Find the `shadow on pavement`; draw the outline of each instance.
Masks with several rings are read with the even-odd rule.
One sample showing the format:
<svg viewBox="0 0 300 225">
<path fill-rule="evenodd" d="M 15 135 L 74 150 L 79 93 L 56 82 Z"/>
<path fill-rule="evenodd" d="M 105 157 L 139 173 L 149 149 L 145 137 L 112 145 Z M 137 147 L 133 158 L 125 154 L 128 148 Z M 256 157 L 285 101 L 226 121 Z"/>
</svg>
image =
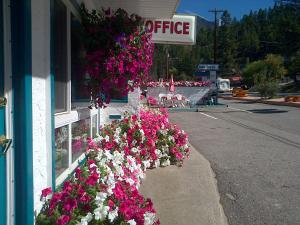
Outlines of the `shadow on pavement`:
<svg viewBox="0 0 300 225">
<path fill-rule="evenodd" d="M 233 103 L 244 104 L 256 104 L 259 102 L 257 101 L 238 101 L 240 102 L 235 102 Z"/>
<path fill-rule="evenodd" d="M 247 110 L 254 113 L 267 114 L 282 113 L 286 113 L 289 111 L 285 110 L 271 109 L 255 109 L 251 110 Z"/>
</svg>

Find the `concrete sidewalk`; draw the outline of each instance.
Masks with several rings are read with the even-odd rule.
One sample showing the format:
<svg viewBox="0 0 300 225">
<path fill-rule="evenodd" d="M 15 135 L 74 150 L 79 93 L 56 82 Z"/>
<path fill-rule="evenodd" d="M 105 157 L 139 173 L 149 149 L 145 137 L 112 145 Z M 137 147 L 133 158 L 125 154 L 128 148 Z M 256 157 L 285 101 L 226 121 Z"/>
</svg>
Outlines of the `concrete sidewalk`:
<svg viewBox="0 0 300 225">
<path fill-rule="evenodd" d="M 143 195 L 152 199 L 159 218 L 162 225 L 228 225 L 227 220 L 222 207 L 219 202 L 220 198 L 217 188 L 215 177 L 208 161 L 191 146 L 191 155 L 190 159 L 185 160 L 183 167 L 169 166 L 169 167 L 150 170 L 146 172 L 146 178 L 143 183 L 140 190 Z"/>
</svg>

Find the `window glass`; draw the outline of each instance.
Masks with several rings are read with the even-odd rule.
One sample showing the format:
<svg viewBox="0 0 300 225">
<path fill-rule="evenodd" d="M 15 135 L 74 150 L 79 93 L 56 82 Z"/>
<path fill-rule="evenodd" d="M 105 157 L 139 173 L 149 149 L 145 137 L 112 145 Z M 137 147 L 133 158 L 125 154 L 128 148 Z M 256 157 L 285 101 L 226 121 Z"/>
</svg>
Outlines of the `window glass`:
<svg viewBox="0 0 300 225">
<path fill-rule="evenodd" d="M 81 24 L 76 17 L 72 15 L 71 18 L 71 62 L 72 96 L 72 102 L 89 101 L 90 101 L 90 92 L 88 86 L 88 77 L 85 72 L 84 67 L 84 58 L 85 52 L 83 43 L 81 35 L 83 31 L 82 30 L 82 26 Z"/>
<path fill-rule="evenodd" d="M 111 100 L 112 98 L 111 102 L 128 102 L 128 95 L 124 95 L 126 96 L 122 95 L 122 94 L 120 90 L 116 88 L 112 88 L 111 93 Z"/>
<path fill-rule="evenodd" d="M 55 0 L 54 7 L 54 56 L 55 90 L 55 112 L 57 113 L 67 111 L 68 92 L 68 88 L 67 59 L 67 9 L 65 5 L 59 0 Z"/>
<path fill-rule="evenodd" d="M 72 123 L 72 162 L 79 158 L 80 155 L 85 152 L 87 145 L 87 138 L 90 137 L 90 118 L 86 118 L 88 119 L 85 119 Z"/>
<path fill-rule="evenodd" d="M 95 116 L 92 116 L 92 138 L 96 138 L 96 134 L 98 133 L 97 122 L 97 115 L 93 115 Z"/>
<path fill-rule="evenodd" d="M 58 128 L 55 129 L 55 138 L 56 158 L 56 169 L 56 177 L 58 177 L 64 170 L 68 168 L 69 152 L 69 132 L 68 125 Z"/>
</svg>

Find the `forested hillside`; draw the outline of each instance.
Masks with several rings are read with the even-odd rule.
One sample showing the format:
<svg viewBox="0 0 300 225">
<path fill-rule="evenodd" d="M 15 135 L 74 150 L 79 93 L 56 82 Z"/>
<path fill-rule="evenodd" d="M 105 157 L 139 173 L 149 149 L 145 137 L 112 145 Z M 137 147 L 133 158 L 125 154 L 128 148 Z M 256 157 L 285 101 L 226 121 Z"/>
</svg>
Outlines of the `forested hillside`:
<svg viewBox="0 0 300 225">
<path fill-rule="evenodd" d="M 269 54 L 274 54 L 282 56 L 284 60 L 284 64 L 288 71 L 289 76 L 294 77 L 296 73 L 300 71 L 300 0 L 293 0 L 291 1 L 274 1 L 274 7 L 251 12 L 247 15 L 244 15 L 239 21 L 231 17 L 230 12 L 226 11 L 218 17 L 221 19 L 217 37 L 217 61 L 221 66 L 221 76 L 225 77 L 235 74 L 239 74 L 246 65 L 252 62 L 263 59 Z M 167 55 L 166 52 L 169 52 L 169 69 L 176 75 L 174 79 L 190 79 L 195 71 L 197 65 L 201 63 L 213 63 L 213 55 L 214 31 L 213 26 L 201 26 L 197 34 L 197 44 L 193 46 L 156 45 L 155 58 L 153 73 L 155 78 L 162 77 L 166 74 Z"/>
</svg>

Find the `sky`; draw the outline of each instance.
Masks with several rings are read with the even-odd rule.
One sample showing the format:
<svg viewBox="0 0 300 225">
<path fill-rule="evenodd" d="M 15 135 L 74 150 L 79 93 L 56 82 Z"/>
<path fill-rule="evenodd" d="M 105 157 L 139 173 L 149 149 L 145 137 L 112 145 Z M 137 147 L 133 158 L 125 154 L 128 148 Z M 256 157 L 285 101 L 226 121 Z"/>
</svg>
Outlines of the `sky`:
<svg viewBox="0 0 300 225">
<path fill-rule="evenodd" d="M 224 10 L 228 10 L 232 17 L 236 17 L 239 21 L 244 14 L 248 14 L 251 10 L 255 11 L 261 8 L 268 8 L 274 6 L 274 0 L 180 0 L 180 3 L 177 9 L 177 13 L 195 14 L 203 17 L 212 22 L 214 19 L 213 13 L 209 13 L 208 10 L 216 8 Z"/>
</svg>

